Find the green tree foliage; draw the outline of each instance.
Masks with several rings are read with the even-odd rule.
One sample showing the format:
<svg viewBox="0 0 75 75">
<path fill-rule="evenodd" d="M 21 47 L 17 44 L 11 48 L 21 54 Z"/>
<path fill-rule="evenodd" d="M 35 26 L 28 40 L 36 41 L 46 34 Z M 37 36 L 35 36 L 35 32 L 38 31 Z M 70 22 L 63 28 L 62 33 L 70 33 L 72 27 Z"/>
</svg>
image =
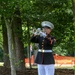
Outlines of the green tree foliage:
<svg viewBox="0 0 75 75">
<path fill-rule="evenodd" d="M 74 45 L 74 38 L 73 34 L 74 35 L 73 20 L 72 5 L 72 4 L 71 0 L 41 0 L 43 1 L 39 0 L 24 0 L 26 1 L 22 0 L 2 0 L 0 1 L 1 5 L 0 4 L 1 9 L 0 13 L 4 14 L 6 16 L 16 16 L 14 15 L 13 14 L 15 10 L 16 5 L 18 4 L 19 8 L 20 6 L 21 16 L 23 28 L 23 39 L 24 37 L 23 41 L 25 44 L 26 46 L 27 42 L 28 37 L 27 39 L 28 32 L 27 29 L 28 31 L 27 26 L 27 21 L 29 21 L 30 27 L 30 28 L 34 27 L 36 28 L 41 27 L 40 22 L 44 20 L 46 20 L 51 21 L 54 25 L 55 27 L 52 33 L 56 38 L 57 41 L 55 46 L 59 46 L 58 45 L 63 49 L 66 49 L 69 54 L 72 55 L 74 51 L 73 52 L 74 48 L 73 49 Z"/>
<path fill-rule="evenodd" d="M 53 0 L 49 0 L 45 1 L 47 0 L 41 0 L 43 1 L 38 0 L 32 1 L 34 0 L 30 0 L 28 1 L 22 2 L 23 4 L 21 7 L 22 19 L 24 24 L 24 26 L 27 19 L 28 19 L 30 23 L 30 26 L 34 27 L 38 28 L 36 27 L 41 27 L 40 22 L 44 20 L 46 20 L 51 21 L 54 25 L 55 27 L 52 33 L 56 38 L 57 42 L 56 41 L 56 46 L 60 45 L 59 46 L 63 49 L 60 50 L 65 49 L 67 50 L 67 54 L 65 55 L 73 55 L 74 50 L 73 46 L 74 48 L 74 38 L 73 34 L 74 35 L 73 20 L 72 5 L 72 4 L 71 0 L 67 1 L 69 0 L 62 0 L 64 1 L 56 0 L 57 1 Z M 25 36 L 26 38 L 27 33 Z"/>
<path fill-rule="evenodd" d="M 3 51 L 1 47 L 0 48 L 0 61 L 3 61 Z"/>
</svg>

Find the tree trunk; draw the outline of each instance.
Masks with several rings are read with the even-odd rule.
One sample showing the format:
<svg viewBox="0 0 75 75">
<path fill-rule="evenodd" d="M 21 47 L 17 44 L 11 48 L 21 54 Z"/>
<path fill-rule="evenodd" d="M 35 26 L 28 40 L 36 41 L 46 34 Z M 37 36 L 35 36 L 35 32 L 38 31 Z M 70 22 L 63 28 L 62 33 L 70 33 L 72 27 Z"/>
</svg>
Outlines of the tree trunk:
<svg viewBox="0 0 75 75">
<path fill-rule="evenodd" d="M 28 33 L 28 37 L 27 35 L 28 39 L 28 52 L 29 64 L 31 70 L 32 66 L 31 68 L 31 63 L 30 52 L 30 39 L 29 41 L 30 37 L 30 34 L 29 29 L 30 31 L 29 27 L 30 29 L 29 25 L 29 21 L 27 21 Z"/>
<path fill-rule="evenodd" d="M 20 11 L 19 8 L 16 8 L 14 15 L 15 15 L 13 21 L 13 31 L 14 43 L 16 54 L 16 69 L 19 70 L 25 70 L 24 56 L 24 46 L 22 40 L 22 27 L 20 15 Z"/>
<path fill-rule="evenodd" d="M 73 16 L 74 24 L 73 22 L 74 28 L 74 40 L 75 38 L 75 0 L 72 0 L 72 6 L 73 12 Z M 74 57 L 75 55 L 75 45 L 74 47 Z"/>
<path fill-rule="evenodd" d="M 12 43 L 12 28 L 10 23 L 9 20 L 5 18 L 5 21 L 7 29 L 8 40 L 8 44 L 9 56 L 11 69 L 11 75 L 16 75 L 15 65 L 14 62 L 15 64 L 14 59 L 14 52 L 12 46 L 13 46 Z"/>
<path fill-rule="evenodd" d="M 1 21 L 3 33 L 3 47 L 4 51 L 3 49 L 4 53 L 3 51 L 4 55 L 4 66 L 8 68 L 10 67 L 9 55 L 8 48 L 8 41 L 7 34 L 7 30 L 5 24 L 4 18 L 2 16 Z"/>
<path fill-rule="evenodd" d="M 73 16 L 74 24 L 73 22 L 74 28 L 74 43 L 75 41 L 75 0 L 72 0 L 72 4 L 73 12 Z M 74 47 L 74 58 L 75 56 L 75 45 Z M 75 70 L 74 73 L 75 75 Z"/>
<path fill-rule="evenodd" d="M 75 0 L 72 0 L 72 3 L 73 7 L 72 5 L 73 10 L 73 14 L 74 26 L 74 30 L 75 28 Z"/>
</svg>

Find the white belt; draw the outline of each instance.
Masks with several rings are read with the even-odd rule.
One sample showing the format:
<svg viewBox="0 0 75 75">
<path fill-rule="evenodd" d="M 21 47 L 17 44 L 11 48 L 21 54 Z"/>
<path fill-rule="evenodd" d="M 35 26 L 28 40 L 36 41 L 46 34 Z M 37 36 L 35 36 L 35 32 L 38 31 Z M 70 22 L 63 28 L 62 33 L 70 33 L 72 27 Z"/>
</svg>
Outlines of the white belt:
<svg viewBox="0 0 75 75">
<path fill-rule="evenodd" d="M 45 50 L 39 49 L 38 52 L 52 52 L 52 50 Z"/>
</svg>

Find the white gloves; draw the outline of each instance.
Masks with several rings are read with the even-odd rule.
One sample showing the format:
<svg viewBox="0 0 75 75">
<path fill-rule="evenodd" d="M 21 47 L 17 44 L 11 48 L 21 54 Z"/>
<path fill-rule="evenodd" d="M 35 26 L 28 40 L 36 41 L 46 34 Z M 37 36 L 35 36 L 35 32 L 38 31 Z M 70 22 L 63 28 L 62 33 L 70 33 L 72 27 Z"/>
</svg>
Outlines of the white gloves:
<svg viewBox="0 0 75 75">
<path fill-rule="evenodd" d="M 39 27 L 37 30 L 33 32 L 34 35 L 37 36 L 35 35 L 40 35 L 40 37 L 44 37 L 45 38 L 46 37 L 46 33 L 45 33 L 42 31 L 41 30 Z"/>
<path fill-rule="evenodd" d="M 34 36 L 35 35 L 40 35 L 41 29 L 39 28 L 33 31 Z"/>
<path fill-rule="evenodd" d="M 47 36 L 46 33 L 42 32 L 40 32 L 40 36 L 45 38 Z"/>
</svg>

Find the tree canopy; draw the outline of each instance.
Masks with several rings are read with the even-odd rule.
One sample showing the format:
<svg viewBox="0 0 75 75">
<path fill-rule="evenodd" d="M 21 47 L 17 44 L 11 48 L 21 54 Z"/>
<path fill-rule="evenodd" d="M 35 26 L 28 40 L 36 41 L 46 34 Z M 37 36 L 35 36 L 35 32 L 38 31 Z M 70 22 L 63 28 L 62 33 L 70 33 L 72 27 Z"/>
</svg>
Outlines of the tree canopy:
<svg viewBox="0 0 75 75">
<path fill-rule="evenodd" d="M 22 0 L 0 0 L 0 14 L 1 16 L 5 16 L 7 19 L 8 17 L 11 22 L 13 18 L 13 16 L 17 16 L 18 15 L 14 15 L 15 10 L 18 6 L 19 7 L 21 14 L 22 25 L 23 31 L 23 38 L 22 36 L 24 44 L 27 44 L 27 20 L 29 23 L 30 28 L 33 27 L 38 28 L 38 27 L 42 28 L 41 27 L 40 23 L 44 20 L 46 20 L 51 21 L 54 25 L 55 27 L 52 33 L 52 35 L 54 35 L 57 40 L 55 47 L 59 45 L 62 49 L 66 49 L 68 51 L 67 55 L 69 52 L 71 56 L 73 54 L 74 46 L 74 34 L 73 19 L 72 4 L 71 0 L 46 0 L 48 1 L 44 0 L 24 0 L 26 1 Z"/>
</svg>

